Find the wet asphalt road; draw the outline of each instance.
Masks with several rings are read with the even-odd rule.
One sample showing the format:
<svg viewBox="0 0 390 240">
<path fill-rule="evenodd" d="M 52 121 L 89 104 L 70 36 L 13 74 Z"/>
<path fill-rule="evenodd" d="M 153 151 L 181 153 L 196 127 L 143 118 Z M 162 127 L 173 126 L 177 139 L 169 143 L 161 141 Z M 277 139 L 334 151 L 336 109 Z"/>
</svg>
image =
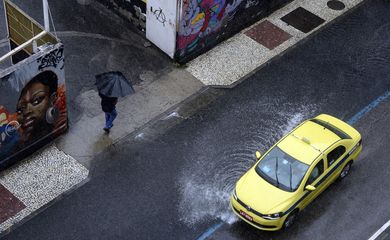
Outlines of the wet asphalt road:
<svg viewBox="0 0 390 240">
<path fill-rule="evenodd" d="M 228 198 L 237 180 L 254 162 L 254 152 L 258 150 L 265 152 L 276 140 L 303 120 L 321 113 L 327 113 L 347 120 L 375 99 L 390 89 L 390 4 L 380 0 L 371 0 L 260 70 L 243 83 L 231 90 L 222 90 L 226 93 L 204 109 L 154 140 L 126 139 L 97 157 L 91 181 L 64 199 L 58 202 L 9 234 L 6 239 L 195 239 L 209 227 L 222 220 L 225 224 L 209 239 L 366 239 L 390 218 L 390 188 L 388 178 L 390 168 L 387 162 L 389 140 L 390 102 L 385 102 L 355 125 L 363 134 L 365 148 L 351 175 L 344 181 L 334 185 L 304 211 L 294 228 L 286 232 L 269 233 L 255 230 L 235 218 L 228 207 Z"/>
</svg>

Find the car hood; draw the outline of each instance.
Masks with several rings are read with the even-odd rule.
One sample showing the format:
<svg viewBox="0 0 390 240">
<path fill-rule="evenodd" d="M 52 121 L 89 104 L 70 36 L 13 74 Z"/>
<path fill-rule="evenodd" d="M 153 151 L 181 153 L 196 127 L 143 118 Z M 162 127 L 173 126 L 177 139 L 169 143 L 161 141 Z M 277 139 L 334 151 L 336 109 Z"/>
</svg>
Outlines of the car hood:
<svg viewBox="0 0 390 240">
<path fill-rule="evenodd" d="M 283 210 L 286 204 L 288 204 L 290 199 L 294 197 L 295 193 L 284 191 L 267 182 L 261 177 L 257 173 L 253 167 L 237 182 L 236 189 L 236 193 L 238 198 L 244 203 L 249 206 L 253 209 L 263 214 L 269 214 L 278 212 Z"/>
</svg>

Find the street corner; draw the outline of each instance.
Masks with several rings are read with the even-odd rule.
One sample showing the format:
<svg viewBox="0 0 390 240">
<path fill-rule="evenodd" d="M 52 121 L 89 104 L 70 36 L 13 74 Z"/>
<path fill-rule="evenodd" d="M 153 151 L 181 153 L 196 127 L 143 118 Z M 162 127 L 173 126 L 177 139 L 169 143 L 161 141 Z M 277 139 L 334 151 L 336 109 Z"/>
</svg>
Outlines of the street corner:
<svg viewBox="0 0 390 240">
<path fill-rule="evenodd" d="M 6 234 L 13 228 L 27 220 L 34 215 L 34 213 L 46 207 L 57 199 L 63 195 L 68 193 L 83 184 L 88 180 L 89 171 L 74 159 L 58 149 L 52 144 L 32 156 L 27 158 L 15 165 L 0 174 L 0 237 Z"/>
</svg>

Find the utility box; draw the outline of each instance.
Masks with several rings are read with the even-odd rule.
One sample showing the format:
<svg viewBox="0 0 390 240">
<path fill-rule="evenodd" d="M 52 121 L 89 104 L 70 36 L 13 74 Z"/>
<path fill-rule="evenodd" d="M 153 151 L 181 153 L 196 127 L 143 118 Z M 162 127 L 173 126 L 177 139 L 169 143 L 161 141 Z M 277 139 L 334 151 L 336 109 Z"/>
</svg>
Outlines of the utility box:
<svg viewBox="0 0 390 240">
<path fill-rule="evenodd" d="M 0 72 L 0 169 L 4 169 L 7 166 L 21 159 L 30 154 L 62 133 L 67 129 L 67 112 L 65 91 L 66 93 L 64 70 L 64 60 L 63 45 L 60 43 L 55 45 L 49 45 L 41 47 L 40 51 L 18 63 Z"/>
<path fill-rule="evenodd" d="M 156 0 L 147 0 L 146 17 L 146 37 L 158 47 L 168 55 L 173 59 L 175 54 L 176 41 L 177 17 L 177 13 L 178 5 L 176 1 Z"/>
<path fill-rule="evenodd" d="M 184 63 L 207 51 L 219 43 L 223 41 L 254 23 L 267 16 L 292 0 L 125 0 L 98 0 L 105 4 L 109 4 L 116 12 L 128 19 L 141 29 L 146 32 L 146 38 L 177 62 Z"/>
<path fill-rule="evenodd" d="M 59 40 L 30 17 L 9 0 L 4 0 L 4 5 L 10 48 L 10 52 L 0 58 L 1 62 L 11 58 L 12 65 L 4 69 L 0 69 L 0 170 L 22 159 L 64 132 L 68 126 L 68 122 L 65 92 L 66 94 L 64 67 L 64 46 Z"/>
</svg>

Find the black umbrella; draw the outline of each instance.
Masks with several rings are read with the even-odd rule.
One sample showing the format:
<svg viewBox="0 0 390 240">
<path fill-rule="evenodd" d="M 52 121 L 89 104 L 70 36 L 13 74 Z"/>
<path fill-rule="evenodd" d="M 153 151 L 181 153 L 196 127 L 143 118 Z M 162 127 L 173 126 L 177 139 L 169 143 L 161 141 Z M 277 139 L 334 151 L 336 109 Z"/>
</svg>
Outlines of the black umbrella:
<svg viewBox="0 0 390 240">
<path fill-rule="evenodd" d="M 108 72 L 100 74 L 95 76 L 96 80 L 95 86 L 96 85 L 99 92 L 100 93 L 108 97 L 122 97 L 135 93 L 135 92 L 131 84 L 120 71 L 114 71 L 112 72 Z"/>
</svg>

